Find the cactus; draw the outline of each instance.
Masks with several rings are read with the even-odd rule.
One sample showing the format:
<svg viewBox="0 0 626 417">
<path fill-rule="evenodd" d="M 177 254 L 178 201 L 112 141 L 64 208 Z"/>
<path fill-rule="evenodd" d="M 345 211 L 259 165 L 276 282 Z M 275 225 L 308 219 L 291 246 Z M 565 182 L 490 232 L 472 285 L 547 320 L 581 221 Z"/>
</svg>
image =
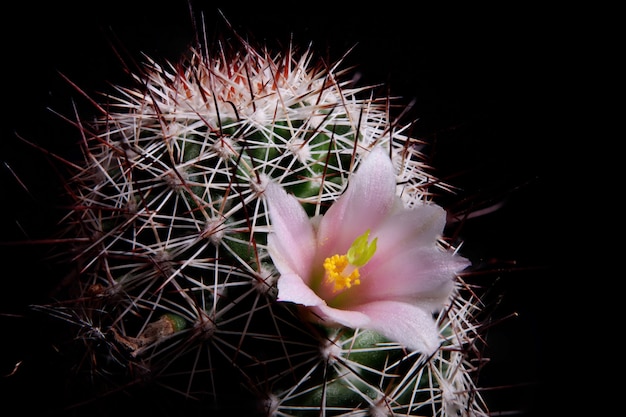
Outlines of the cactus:
<svg viewBox="0 0 626 417">
<path fill-rule="evenodd" d="M 393 98 L 377 96 L 375 87 L 354 87 L 340 61 L 332 64 L 316 59 L 313 49 L 300 49 L 291 44 L 283 53 L 272 53 L 235 35 L 230 44 L 193 45 L 178 63 L 161 63 L 147 57 L 142 69 L 133 75 L 134 85 L 116 87 L 116 93 L 94 102 L 101 116 L 92 121 L 74 120 L 82 139 L 82 161 L 59 160 L 67 175 L 66 188 L 74 203 L 64 219 L 57 255 L 75 269 L 65 280 L 64 292 L 57 302 L 36 308 L 73 325 L 74 339 L 84 354 L 75 369 L 80 381 L 87 381 L 100 393 L 112 392 L 139 384 L 151 384 L 201 402 L 216 413 L 270 416 L 389 416 L 393 415 L 474 416 L 489 414 L 475 384 L 480 361 L 480 300 L 459 272 L 444 306 L 433 317 L 442 343 L 433 353 L 414 350 L 371 329 L 324 325 L 304 319 L 298 305 L 277 301 L 280 274 L 268 250 L 268 236 L 272 231 L 272 219 L 265 191 L 269 183 L 276 184 L 295 197 L 309 217 L 324 215 L 343 193 L 368 154 L 379 147 L 392 157 L 398 198 L 407 211 L 430 202 L 433 194 L 450 189 L 433 175 L 423 152 L 423 141 L 410 137 L 411 125 L 392 118 Z M 443 236 L 436 242 L 441 251 L 453 255 L 459 248 Z"/>
</svg>

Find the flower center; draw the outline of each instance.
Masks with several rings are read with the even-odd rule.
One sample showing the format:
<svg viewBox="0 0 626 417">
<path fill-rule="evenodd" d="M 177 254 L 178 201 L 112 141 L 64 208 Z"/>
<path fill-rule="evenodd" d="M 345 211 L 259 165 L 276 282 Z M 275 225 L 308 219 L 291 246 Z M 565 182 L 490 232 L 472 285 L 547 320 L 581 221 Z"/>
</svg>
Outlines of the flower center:
<svg viewBox="0 0 626 417">
<path fill-rule="evenodd" d="M 336 254 L 325 259 L 323 265 L 326 272 L 326 283 L 332 285 L 335 293 L 351 287 L 360 284 L 360 274 L 358 268 L 365 265 L 373 256 L 376 250 L 377 237 L 371 242 L 369 242 L 369 228 L 365 233 L 356 238 L 345 255 Z"/>
</svg>

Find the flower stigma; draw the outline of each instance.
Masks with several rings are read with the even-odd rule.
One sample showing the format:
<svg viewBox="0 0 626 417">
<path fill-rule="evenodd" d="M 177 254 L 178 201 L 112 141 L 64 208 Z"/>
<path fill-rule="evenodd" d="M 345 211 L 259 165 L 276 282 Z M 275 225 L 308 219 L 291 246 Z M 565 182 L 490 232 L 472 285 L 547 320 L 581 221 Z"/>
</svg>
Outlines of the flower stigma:
<svg viewBox="0 0 626 417">
<path fill-rule="evenodd" d="M 326 272 L 326 283 L 333 285 L 333 292 L 338 292 L 360 284 L 360 273 L 358 268 L 364 266 L 373 256 L 376 251 L 377 237 L 370 243 L 369 238 L 370 230 L 368 229 L 365 233 L 356 238 L 345 255 L 336 254 L 325 259 L 323 265 Z"/>
</svg>

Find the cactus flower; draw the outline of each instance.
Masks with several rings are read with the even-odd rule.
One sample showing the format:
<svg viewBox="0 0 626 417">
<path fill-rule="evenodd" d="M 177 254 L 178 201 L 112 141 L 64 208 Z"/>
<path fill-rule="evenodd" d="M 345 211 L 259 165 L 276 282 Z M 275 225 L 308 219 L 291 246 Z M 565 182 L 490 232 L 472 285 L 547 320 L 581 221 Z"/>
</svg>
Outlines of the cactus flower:
<svg viewBox="0 0 626 417">
<path fill-rule="evenodd" d="M 309 318 L 327 326 L 340 326 L 373 330 L 409 349 L 431 354 L 439 347 L 439 335 L 433 313 L 444 305 L 454 287 L 454 279 L 457 273 L 470 264 L 466 259 L 442 248 L 439 242 L 445 225 L 446 213 L 440 206 L 426 203 L 407 209 L 396 194 L 396 174 L 391 160 L 382 148 L 375 148 L 367 156 L 350 180 L 346 190 L 329 208 L 325 214 L 309 218 L 299 201 L 276 183 L 269 183 L 265 191 L 272 229 L 268 237 L 268 252 L 280 275 L 278 282 L 278 301 L 295 303 L 303 307 Z"/>
</svg>

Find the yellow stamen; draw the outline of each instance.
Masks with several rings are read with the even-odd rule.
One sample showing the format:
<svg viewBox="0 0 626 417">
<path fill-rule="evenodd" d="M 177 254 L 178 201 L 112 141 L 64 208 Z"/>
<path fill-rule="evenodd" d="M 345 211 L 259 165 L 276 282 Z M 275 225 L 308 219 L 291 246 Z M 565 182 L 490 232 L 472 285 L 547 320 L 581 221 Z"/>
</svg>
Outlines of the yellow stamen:
<svg viewBox="0 0 626 417">
<path fill-rule="evenodd" d="M 329 284 L 334 284 L 333 292 L 337 292 L 350 287 L 360 284 L 360 274 L 357 268 L 349 264 L 348 259 L 346 255 L 336 255 L 326 258 L 323 265 L 326 272 L 326 282 Z"/>
<path fill-rule="evenodd" d="M 373 256 L 376 250 L 376 246 L 377 238 L 370 243 L 368 242 L 370 230 L 368 230 L 362 235 L 357 237 L 349 249 L 346 255 L 342 255 L 336 254 L 330 257 L 326 258 L 323 265 L 326 272 L 326 284 L 333 284 L 333 292 L 337 292 L 360 284 L 360 274 L 358 268 L 365 265 Z"/>
</svg>

